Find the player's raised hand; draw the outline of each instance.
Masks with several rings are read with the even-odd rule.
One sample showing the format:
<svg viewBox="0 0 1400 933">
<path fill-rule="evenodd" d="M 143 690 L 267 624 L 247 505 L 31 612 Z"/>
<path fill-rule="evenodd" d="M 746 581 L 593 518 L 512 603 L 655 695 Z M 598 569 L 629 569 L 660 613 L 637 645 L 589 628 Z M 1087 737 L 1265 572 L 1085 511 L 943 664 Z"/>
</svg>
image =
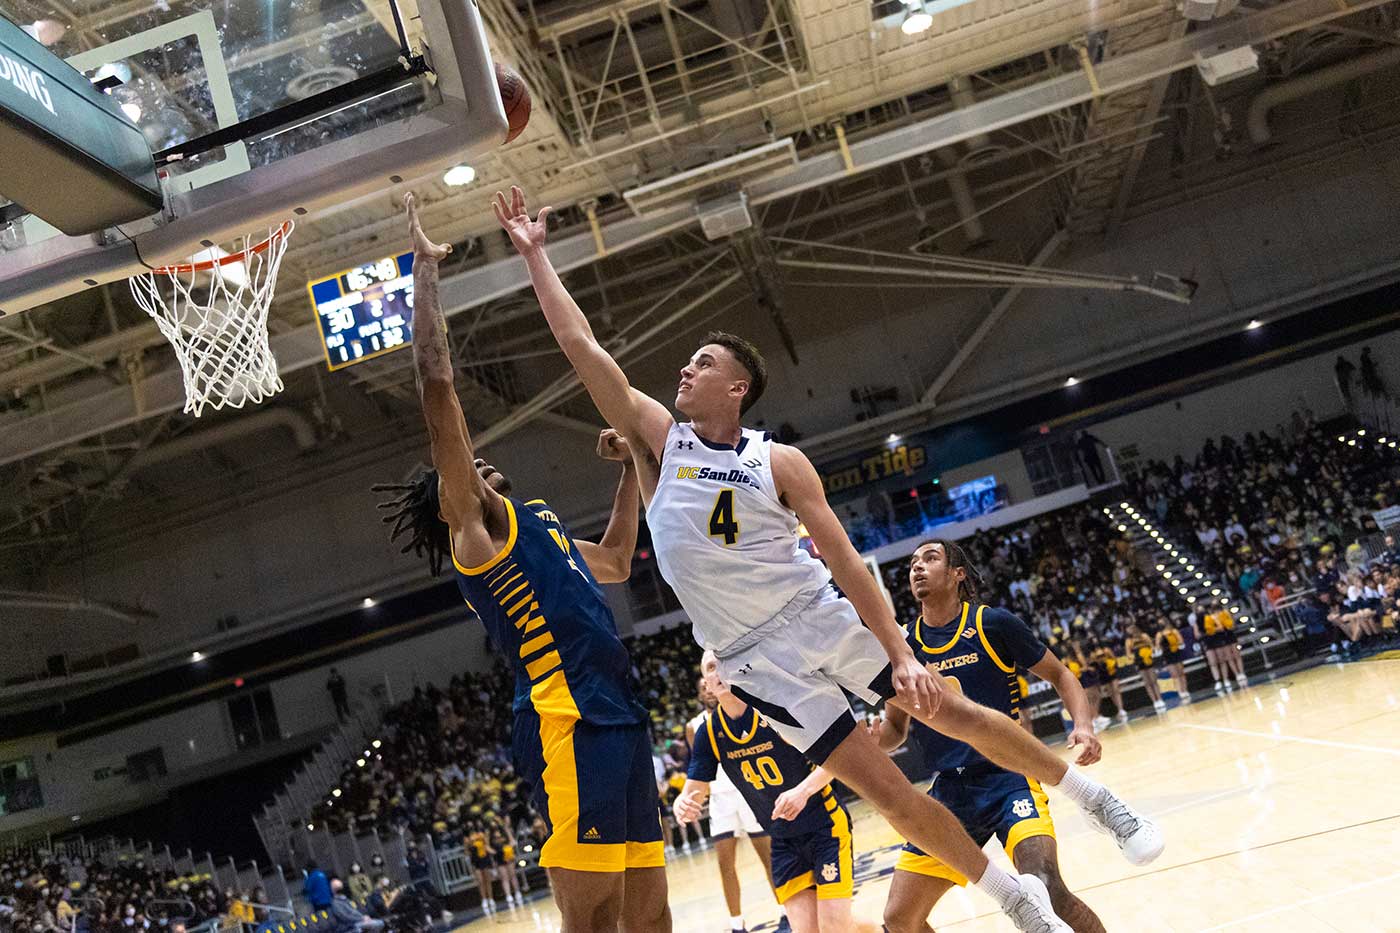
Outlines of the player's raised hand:
<svg viewBox="0 0 1400 933">
<path fill-rule="evenodd" d="M 509 202 L 504 194 L 498 191 L 493 198 L 493 209 L 498 221 L 509 236 L 516 248 L 522 255 L 543 249 L 547 234 L 546 217 L 553 208 L 547 207 L 541 208 L 536 219 L 532 221 L 526 208 L 524 192 L 517 186 L 512 186 Z"/>
<path fill-rule="evenodd" d="M 945 686 L 941 677 L 935 677 L 911 653 L 906 657 L 892 661 L 892 683 L 898 697 L 910 710 L 926 716 L 936 713 L 940 707 Z"/>
<path fill-rule="evenodd" d="M 614 429 L 608 428 L 600 432 L 597 450 L 597 454 L 601 459 L 626 463 L 630 461 L 631 454 L 630 447 L 626 439 Z"/>
<path fill-rule="evenodd" d="M 772 819 L 779 820 L 791 820 L 797 817 L 802 811 L 811 795 L 812 791 L 804 791 L 800 785 L 782 793 L 776 800 L 772 813 Z"/>
<path fill-rule="evenodd" d="M 701 793 L 698 788 L 684 791 L 678 796 L 673 806 L 673 812 L 678 822 L 682 824 L 698 821 L 701 815 L 702 807 Z"/>
<path fill-rule="evenodd" d="M 404 195 L 403 201 L 409 217 L 411 235 L 414 245 L 415 261 L 422 260 L 437 262 L 452 252 L 451 244 L 438 244 L 433 242 L 426 236 L 421 227 L 415 195 L 411 191 Z"/>
<path fill-rule="evenodd" d="M 1085 766 L 1098 762 L 1102 756 L 1102 747 L 1100 741 L 1091 729 L 1076 727 L 1069 735 L 1067 745 L 1069 749 L 1080 748 L 1080 753 L 1076 760 L 1076 765 Z"/>
</svg>

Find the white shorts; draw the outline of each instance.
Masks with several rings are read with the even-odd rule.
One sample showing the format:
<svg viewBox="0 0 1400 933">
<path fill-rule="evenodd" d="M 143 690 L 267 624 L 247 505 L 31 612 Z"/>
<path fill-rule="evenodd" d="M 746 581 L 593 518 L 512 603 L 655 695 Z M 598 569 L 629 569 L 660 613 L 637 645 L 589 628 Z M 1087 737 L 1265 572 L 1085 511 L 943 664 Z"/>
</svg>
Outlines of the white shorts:
<svg viewBox="0 0 1400 933">
<path fill-rule="evenodd" d="M 719 674 L 735 695 L 757 709 L 786 741 L 801 751 L 813 762 L 820 765 L 856 726 L 844 689 L 872 704 L 894 697 L 889 659 L 877 638 L 865 627 L 853 605 L 829 586 L 805 604 L 799 601 L 763 627 L 772 629 L 750 646 L 719 660 Z"/>
<path fill-rule="evenodd" d="M 745 835 L 754 837 L 766 835 L 741 793 L 736 788 L 716 793 L 712 792 L 709 801 L 709 821 L 710 837 L 715 840 L 732 837 L 742 830 Z"/>
</svg>

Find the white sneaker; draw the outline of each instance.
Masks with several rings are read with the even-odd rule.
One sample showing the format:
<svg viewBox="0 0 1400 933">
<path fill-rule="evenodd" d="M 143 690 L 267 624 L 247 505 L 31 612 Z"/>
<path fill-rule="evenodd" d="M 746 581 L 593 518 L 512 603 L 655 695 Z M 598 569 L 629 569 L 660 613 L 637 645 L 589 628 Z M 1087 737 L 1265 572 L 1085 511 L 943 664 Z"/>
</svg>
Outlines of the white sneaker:
<svg viewBox="0 0 1400 933">
<path fill-rule="evenodd" d="M 1213 688 L 1216 693 L 1220 693 L 1224 692 L 1224 688 L 1221 681 L 1217 680 L 1214 683 Z"/>
<path fill-rule="evenodd" d="M 1048 891 L 1042 881 L 1034 875 L 1025 874 L 1017 876 L 1022 892 L 1003 908 L 1003 912 L 1011 919 L 1016 929 L 1025 933 L 1073 933 L 1072 928 L 1059 919 L 1052 908 Z"/>
<path fill-rule="evenodd" d="M 1180 705 L 1187 705 L 1192 702 L 1192 698 L 1190 694 L 1184 692 L 1179 694 L 1179 699 Z"/>
<path fill-rule="evenodd" d="M 1248 676 L 1242 673 L 1237 675 L 1236 679 L 1236 683 L 1243 689 L 1248 687 Z"/>
<path fill-rule="evenodd" d="M 1126 724 L 1129 720 L 1129 714 L 1124 710 L 1120 710 L 1115 717 L 1116 721 L 1121 724 Z"/>
<path fill-rule="evenodd" d="M 1093 828 L 1114 838 L 1129 863 L 1136 866 L 1146 865 L 1155 860 L 1165 848 L 1165 840 L 1155 823 L 1137 814 L 1126 804 L 1105 788 L 1092 804 L 1081 808 Z"/>
<path fill-rule="evenodd" d="M 1163 700 L 1157 699 L 1153 704 L 1154 711 L 1159 714 L 1167 711 L 1167 705 Z"/>
<path fill-rule="evenodd" d="M 1111 724 L 1111 720 L 1107 717 L 1100 715 L 1096 715 L 1092 721 L 1092 726 L 1093 730 L 1096 734 L 1101 732 Z"/>
</svg>

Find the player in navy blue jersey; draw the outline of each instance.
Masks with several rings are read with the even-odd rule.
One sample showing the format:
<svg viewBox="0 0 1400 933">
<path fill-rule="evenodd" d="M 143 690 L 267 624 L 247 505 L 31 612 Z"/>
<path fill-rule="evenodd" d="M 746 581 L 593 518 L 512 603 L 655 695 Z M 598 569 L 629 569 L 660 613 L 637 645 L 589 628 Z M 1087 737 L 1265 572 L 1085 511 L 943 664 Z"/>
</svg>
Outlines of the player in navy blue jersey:
<svg viewBox="0 0 1400 933">
<path fill-rule="evenodd" d="M 1068 745 L 1081 748 L 1077 764 L 1084 767 L 1099 760 L 1102 746 L 1093 731 L 1093 710 L 1075 675 L 1012 613 L 977 603 L 977 573 L 958 544 L 936 539 L 919 545 L 911 557 L 908 582 L 923 611 L 907 629 L 909 644 L 919 659 L 943 675 L 949 686 L 978 703 L 1014 717 L 1020 712 L 1021 696 L 1017 671 L 1028 671 L 1053 685 L 1074 722 Z M 1036 876 L 1047 886 L 1056 915 L 1078 933 L 1102 933 L 1104 926 L 1093 912 L 1067 889 L 1059 873 L 1054 827 L 1046 794 L 1037 781 L 995 765 L 970 745 L 939 733 L 915 720 L 913 726 L 933 781 L 928 793 L 951 809 L 976 842 L 983 845 L 995 834 L 1019 872 Z M 931 929 L 926 920 L 939 899 L 953 885 L 965 885 L 968 879 L 935 857 L 906 842 L 897 866 L 883 918 L 889 933 L 924 933 Z M 911 718 L 896 706 L 888 706 L 886 720 L 873 726 L 883 749 L 892 750 L 904 742 Z"/>
<path fill-rule="evenodd" d="M 719 701 L 696 732 L 686 783 L 673 808 L 680 822 L 697 821 L 710 786 L 722 768 L 771 838 L 772 884 L 795 933 L 843 933 L 851 929 L 851 899 L 853 892 L 853 851 L 849 815 L 836 797 L 827 772 L 812 765 L 797 749 L 786 743 L 760 713 L 733 694 L 719 677 L 717 656 L 707 650 L 701 663 L 705 686 Z"/>
<path fill-rule="evenodd" d="M 434 575 L 449 557 L 463 597 L 480 618 L 497 649 L 508 659 L 515 676 L 513 755 L 517 772 L 532 788 L 532 802 L 551 830 L 539 853 L 568 933 L 621 929 L 630 933 L 670 931 L 659 802 L 653 775 L 647 713 L 634 697 L 630 662 L 599 584 L 627 579 L 638 528 L 638 486 L 627 443 L 610 430 L 600 435 L 599 455 L 623 464 L 609 527 L 599 544 L 576 540 L 543 500 L 515 500 L 506 476 L 474 455 L 467 425 L 455 391 L 444 318 L 438 299 L 438 262 L 451 250 L 425 238 L 411 193 L 405 198 L 414 242 L 415 315 L 413 349 L 418 388 L 428 428 L 433 466 L 406 485 L 375 488 L 402 494 L 387 504 L 394 537 L 410 532 L 409 549 L 427 557 Z"/>
</svg>

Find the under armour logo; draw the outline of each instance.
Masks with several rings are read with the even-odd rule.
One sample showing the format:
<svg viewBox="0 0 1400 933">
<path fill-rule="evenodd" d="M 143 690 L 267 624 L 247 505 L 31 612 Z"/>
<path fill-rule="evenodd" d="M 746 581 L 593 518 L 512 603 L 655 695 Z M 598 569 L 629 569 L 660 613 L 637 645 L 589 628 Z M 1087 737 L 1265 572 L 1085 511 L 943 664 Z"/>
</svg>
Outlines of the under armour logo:
<svg viewBox="0 0 1400 933">
<path fill-rule="evenodd" d="M 751 674 L 753 669 L 751 663 L 746 663 L 736 670 L 735 673 L 740 675 L 747 674 Z"/>
<path fill-rule="evenodd" d="M 694 442 L 692 441 L 678 440 L 677 449 L 694 450 Z"/>
</svg>

